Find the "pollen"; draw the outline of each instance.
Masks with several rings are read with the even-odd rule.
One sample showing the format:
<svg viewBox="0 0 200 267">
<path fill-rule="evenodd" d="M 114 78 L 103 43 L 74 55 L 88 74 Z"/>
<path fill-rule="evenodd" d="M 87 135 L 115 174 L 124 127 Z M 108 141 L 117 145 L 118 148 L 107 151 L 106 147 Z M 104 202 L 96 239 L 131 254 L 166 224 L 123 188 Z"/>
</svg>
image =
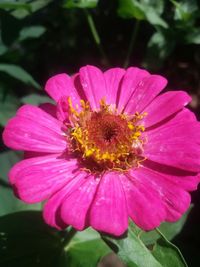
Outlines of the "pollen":
<svg viewBox="0 0 200 267">
<path fill-rule="evenodd" d="M 73 107 L 71 99 L 69 97 L 68 102 L 69 106 L 70 120 L 74 123 L 70 130 L 70 142 L 71 152 L 75 154 L 86 169 L 93 172 L 100 172 L 108 170 L 125 171 L 133 167 L 138 167 L 141 161 L 145 160 L 143 153 L 143 146 L 145 139 L 142 133 L 145 131 L 145 127 L 139 123 L 147 113 L 139 114 L 137 111 L 134 115 L 130 115 L 123 113 L 118 113 L 117 109 L 113 108 L 111 105 L 107 105 L 105 100 L 103 98 L 100 102 L 98 110 L 93 111 L 90 107 L 89 103 L 82 100 L 80 103 L 81 111 Z"/>
</svg>

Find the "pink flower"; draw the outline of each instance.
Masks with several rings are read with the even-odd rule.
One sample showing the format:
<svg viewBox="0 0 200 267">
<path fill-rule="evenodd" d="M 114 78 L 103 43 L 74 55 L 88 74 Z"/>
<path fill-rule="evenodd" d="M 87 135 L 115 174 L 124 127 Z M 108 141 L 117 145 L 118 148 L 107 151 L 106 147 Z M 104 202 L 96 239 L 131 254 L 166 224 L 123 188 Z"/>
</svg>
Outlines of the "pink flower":
<svg viewBox="0 0 200 267">
<path fill-rule="evenodd" d="M 191 98 L 184 91 L 173 91 L 160 94 L 167 82 L 165 78 L 158 75 L 152 75 L 142 69 L 131 67 L 126 70 L 119 68 L 110 69 L 103 73 L 97 68 L 93 66 L 81 67 L 79 72 L 71 78 L 65 74 L 56 75 L 48 80 L 45 89 L 50 96 L 56 101 L 56 105 L 47 104 L 37 107 L 30 105 L 24 105 L 18 110 L 17 115 L 8 122 L 3 134 L 4 141 L 7 146 L 17 150 L 24 150 L 27 158 L 14 166 L 9 173 L 10 181 L 20 199 L 28 203 L 34 203 L 47 200 L 44 209 L 44 219 L 51 226 L 61 229 L 70 224 L 79 231 L 91 225 L 96 230 L 116 235 L 120 235 L 126 231 L 129 217 L 140 227 L 145 230 L 150 230 L 158 226 L 164 221 L 175 222 L 188 209 L 191 200 L 188 192 L 196 189 L 199 181 L 200 161 L 200 126 L 193 113 L 184 107 L 190 102 Z"/>
</svg>

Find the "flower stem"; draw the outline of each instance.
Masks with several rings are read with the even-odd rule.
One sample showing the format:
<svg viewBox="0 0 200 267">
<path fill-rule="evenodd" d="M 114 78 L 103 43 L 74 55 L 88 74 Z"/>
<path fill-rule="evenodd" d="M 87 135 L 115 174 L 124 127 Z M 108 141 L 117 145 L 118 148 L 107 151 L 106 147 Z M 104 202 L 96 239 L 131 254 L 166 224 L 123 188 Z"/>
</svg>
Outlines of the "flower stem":
<svg viewBox="0 0 200 267">
<path fill-rule="evenodd" d="M 108 65 L 109 67 L 109 61 L 102 46 L 100 37 L 99 35 L 96 27 L 92 16 L 88 10 L 86 9 L 84 9 L 84 10 L 87 20 L 90 30 L 96 45 L 105 63 L 105 65 Z"/>
<path fill-rule="evenodd" d="M 137 19 L 136 22 L 135 22 L 131 37 L 131 38 L 128 50 L 125 61 L 124 62 L 124 68 L 127 68 L 129 64 L 130 60 L 130 57 L 132 53 L 133 49 L 133 48 L 135 44 L 139 29 L 140 23 L 139 19 L 138 21 Z"/>
<path fill-rule="evenodd" d="M 69 232 L 65 232 L 64 234 L 62 244 L 64 248 L 67 244 L 68 246 L 68 244 L 77 232 L 74 228 L 71 228 Z"/>
</svg>

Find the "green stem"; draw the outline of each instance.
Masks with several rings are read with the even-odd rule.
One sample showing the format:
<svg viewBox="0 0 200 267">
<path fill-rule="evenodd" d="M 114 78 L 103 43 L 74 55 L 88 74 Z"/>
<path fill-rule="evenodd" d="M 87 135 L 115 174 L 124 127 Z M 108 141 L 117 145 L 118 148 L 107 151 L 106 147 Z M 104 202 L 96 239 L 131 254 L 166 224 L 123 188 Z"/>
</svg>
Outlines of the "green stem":
<svg viewBox="0 0 200 267">
<path fill-rule="evenodd" d="M 63 241 L 62 242 L 64 248 L 71 240 L 77 232 L 74 228 L 71 228 L 69 232 L 65 232 L 63 237 Z"/>
<path fill-rule="evenodd" d="M 96 45 L 97 45 L 97 47 L 102 57 L 103 58 L 106 65 L 109 65 L 109 61 L 102 46 L 100 37 L 97 30 L 92 16 L 87 9 L 84 9 L 84 10 L 87 20 L 90 30 Z"/>
<path fill-rule="evenodd" d="M 133 30 L 129 46 L 126 58 L 124 62 L 124 68 L 127 68 L 129 64 L 130 60 L 130 57 L 132 53 L 133 49 L 133 48 L 135 44 L 139 29 L 140 21 L 138 20 L 136 20 Z"/>
</svg>

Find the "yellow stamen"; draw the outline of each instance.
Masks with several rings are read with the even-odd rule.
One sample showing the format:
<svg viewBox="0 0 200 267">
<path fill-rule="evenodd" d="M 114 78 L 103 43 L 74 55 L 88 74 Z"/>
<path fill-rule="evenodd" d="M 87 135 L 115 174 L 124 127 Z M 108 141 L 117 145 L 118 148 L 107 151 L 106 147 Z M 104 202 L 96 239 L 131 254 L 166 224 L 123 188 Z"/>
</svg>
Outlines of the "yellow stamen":
<svg viewBox="0 0 200 267">
<path fill-rule="evenodd" d="M 74 108 L 70 97 L 68 100 L 71 120 L 72 120 L 75 126 L 71 129 L 72 151 L 77 152 L 83 160 L 88 160 L 92 162 L 91 164 L 95 164 L 102 170 L 110 169 L 123 171 L 133 167 L 137 167 L 143 159 L 137 150 L 142 149 L 143 143 L 142 132 L 146 131 L 144 125 L 138 125 L 138 122 L 144 118 L 147 114 L 146 113 L 140 114 L 137 112 L 132 116 L 123 113 L 119 114 L 108 106 L 104 98 L 100 102 L 100 107 L 98 111 L 92 111 L 88 102 L 82 100 L 80 101 L 81 111 L 78 111 L 78 107 Z"/>
</svg>

